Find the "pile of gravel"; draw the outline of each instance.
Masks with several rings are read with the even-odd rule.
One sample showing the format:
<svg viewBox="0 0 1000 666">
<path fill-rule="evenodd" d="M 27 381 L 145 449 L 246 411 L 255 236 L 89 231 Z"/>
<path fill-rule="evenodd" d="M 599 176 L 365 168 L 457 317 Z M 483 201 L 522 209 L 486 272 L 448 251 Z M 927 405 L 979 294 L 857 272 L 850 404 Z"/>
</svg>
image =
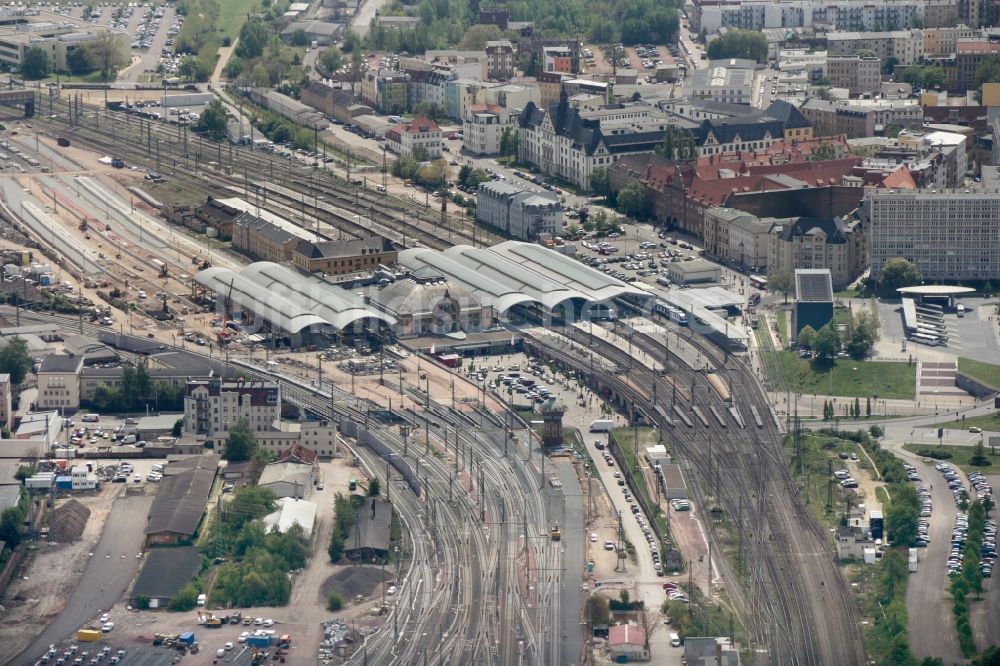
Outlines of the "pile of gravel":
<svg viewBox="0 0 1000 666">
<path fill-rule="evenodd" d="M 71 542 L 80 539 L 90 515 L 90 510 L 75 499 L 71 499 L 54 510 L 50 525 L 50 540 L 57 542 Z"/>
<path fill-rule="evenodd" d="M 370 596 L 381 582 L 394 578 L 392 570 L 387 568 L 384 573 L 380 567 L 358 566 L 353 566 L 344 569 L 329 577 L 323 584 L 321 589 L 324 597 L 335 590 L 344 600 L 349 600 L 360 594 L 366 597 Z"/>
</svg>

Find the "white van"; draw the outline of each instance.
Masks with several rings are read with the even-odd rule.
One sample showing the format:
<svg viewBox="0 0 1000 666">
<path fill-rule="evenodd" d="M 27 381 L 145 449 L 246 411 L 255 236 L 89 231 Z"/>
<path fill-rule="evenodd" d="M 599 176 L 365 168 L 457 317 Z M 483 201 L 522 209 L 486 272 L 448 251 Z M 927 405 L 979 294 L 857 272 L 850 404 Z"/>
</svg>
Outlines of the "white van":
<svg viewBox="0 0 1000 666">
<path fill-rule="evenodd" d="M 84 422 L 99 422 L 99 415 L 95 413 L 88 413 L 83 415 L 81 420 Z"/>
<path fill-rule="evenodd" d="M 132 444 L 136 444 L 136 435 L 126 435 L 120 440 L 120 444 L 125 445 Z"/>
<path fill-rule="evenodd" d="M 956 306 L 957 316 L 960 317 L 964 317 L 965 315 L 966 310 L 964 306 L 965 305 L 959 304 Z"/>
<path fill-rule="evenodd" d="M 670 645 L 673 647 L 681 647 L 681 641 L 679 635 L 676 633 L 670 633 Z"/>
<path fill-rule="evenodd" d="M 207 601 L 207 595 L 203 593 L 198 595 L 197 600 L 197 605 L 200 606 L 205 606 L 205 605 Z"/>
</svg>

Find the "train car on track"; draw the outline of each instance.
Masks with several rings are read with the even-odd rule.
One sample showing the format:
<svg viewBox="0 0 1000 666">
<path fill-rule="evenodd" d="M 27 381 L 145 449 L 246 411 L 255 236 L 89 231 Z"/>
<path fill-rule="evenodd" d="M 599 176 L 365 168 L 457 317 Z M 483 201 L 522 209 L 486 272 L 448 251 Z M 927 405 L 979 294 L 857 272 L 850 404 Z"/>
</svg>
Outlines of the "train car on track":
<svg viewBox="0 0 1000 666">
<path fill-rule="evenodd" d="M 714 373 L 710 373 L 706 375 L 706 377 L 709 384 L 724 403 L 730 404 L 732 399 L 729 390 L 724 380 L 718 375 Z"/>
</svg>

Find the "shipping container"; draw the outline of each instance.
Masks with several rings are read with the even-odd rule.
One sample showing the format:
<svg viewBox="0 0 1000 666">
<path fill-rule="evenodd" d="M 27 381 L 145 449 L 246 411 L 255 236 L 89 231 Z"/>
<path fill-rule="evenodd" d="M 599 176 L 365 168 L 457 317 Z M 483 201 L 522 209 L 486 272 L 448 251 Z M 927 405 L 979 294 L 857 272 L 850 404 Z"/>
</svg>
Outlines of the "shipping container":
<svg viewBox="0 0 1000 666">
<path fill-rule="evenodd" d="M 92 642 L 100 640 L 103 635 L 101 631 L 96 629 L 80 629 L 77 633 L 77 640 L 81 642 Z"/>
<path fill-rule="evenodd" d="M 269 647 L 271 640 L 269 636 L 263 635 L 252 635 L 248 637 L 247 636 L 246 645 L 250 647 L 263 648 Z"/>
<path fill-rule="evenodd" d="M 192 645 L 195 640 L 195 636 L 193 632 L 189 631 L 183 633 L 179 635 L 179 641 L 188 645 Z"/>
</svg>

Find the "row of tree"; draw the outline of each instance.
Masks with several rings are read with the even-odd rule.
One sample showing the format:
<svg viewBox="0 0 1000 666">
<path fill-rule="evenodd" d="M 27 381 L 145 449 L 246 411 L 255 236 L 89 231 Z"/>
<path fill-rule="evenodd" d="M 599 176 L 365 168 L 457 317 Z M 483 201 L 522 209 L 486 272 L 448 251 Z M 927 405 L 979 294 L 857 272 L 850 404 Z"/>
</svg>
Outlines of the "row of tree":
<svg viewBox="0 0 1000 666">
<path fill-rule="evenodd" d="M 407 180 L 411 180 L 421 186 L 430 189 L 435 189 L 443 187 L 447 181 L 449 174 L 449 166 L 446 160 L 440 158 L 431 162 L 426 161 L 428 158 L 426 149 L 418 148 L 410 155 L 401 156 L 393 164 L 391 170 L 392 175 Z"/>
<path fill-rule="evenodd" d="M 183 388 L 164 382 L 153 381 L 144 365 L 135 366 L 125 365 L 122 369 L 122 381 L 117 387 L 107 384 L 97 387 L 92 400 L 85 405 L 98 411 L 119 412 L 133 412 L 142 411 L 148 408 L 157 411 L 175 411 L 183 409 Z"/>
</svg>

